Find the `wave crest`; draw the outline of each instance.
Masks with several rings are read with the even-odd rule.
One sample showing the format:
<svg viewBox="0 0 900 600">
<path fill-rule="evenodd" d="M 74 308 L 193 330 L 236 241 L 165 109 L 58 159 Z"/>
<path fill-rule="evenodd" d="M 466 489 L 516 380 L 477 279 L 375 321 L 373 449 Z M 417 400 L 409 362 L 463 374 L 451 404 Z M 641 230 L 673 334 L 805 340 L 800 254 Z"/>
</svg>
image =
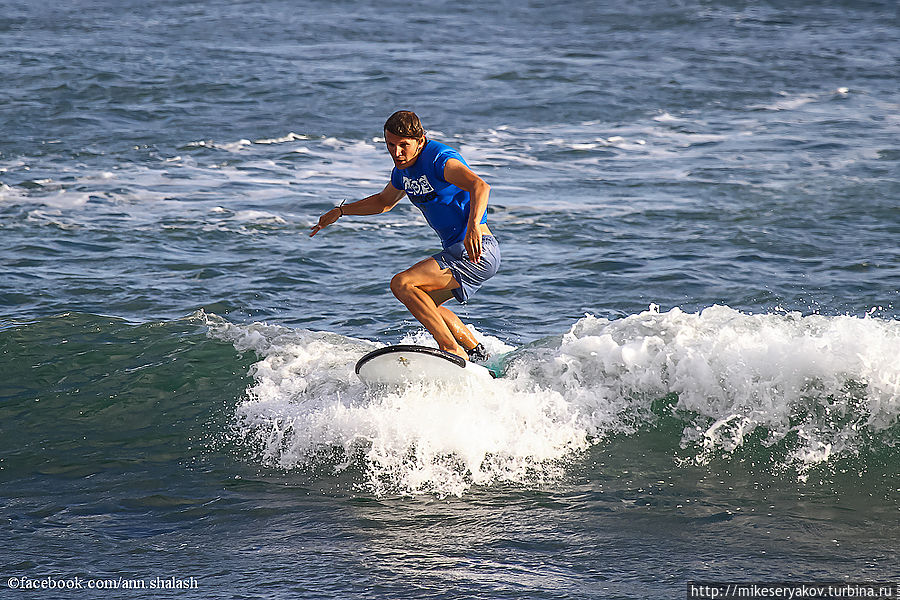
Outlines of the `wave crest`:
<svg viewBox="0 0 900 600">
<path fill-rule="evenodd" d="M 612 321 L 586 314 L 566 333 L 503 354 L 504 378 L 472 387 L 413 386 L 401 389 L 371 391 L 363 386 L 352 371 L 356 359 L 377 344 L 334 334 L 258 324 L 239 326 L 208 315 L 211 335 L 232 341 L 239 350 L 253 350 L 262 358 L 251 369 L 255 381 L 236 410 L 233 429 L 262 463 L 286 469 L 326 467 L 340 472 L 355 464 L 364 473 L 365 485 L 376 493 L 429 493 L 460 495 L 472 486 L 501 483 L 531 484 L 561 476 L 572 457 L 610 437 L 674 424 L 680 439 L 672 459 L 701 464 L 756 453 L 768 453 L 778 469 L 793 469 L 803 480 L 813 467 L 875 450 L 896 434 L 900 407 L 899 322 L 873 318 L 802 316 L 797 313 L 745 314 L 725 306 L 714 306 L 693 314 L 676 308 L 662 313 L 653 305 L 649 311 Z M 479 334 L 487 345 L 502 349 L 500 340 Z"/>
</svg>

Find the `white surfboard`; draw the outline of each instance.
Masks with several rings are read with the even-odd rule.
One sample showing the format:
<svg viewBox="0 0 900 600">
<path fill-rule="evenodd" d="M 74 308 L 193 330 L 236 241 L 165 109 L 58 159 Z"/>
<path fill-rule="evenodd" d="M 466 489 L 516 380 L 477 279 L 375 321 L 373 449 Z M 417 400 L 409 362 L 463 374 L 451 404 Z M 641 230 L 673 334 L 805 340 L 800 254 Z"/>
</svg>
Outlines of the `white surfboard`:
<svg viewBox="0 0 900 600">
<path fill-rule="evenodd" d="M 426 382 L 449 383 L 489 381 L 495 377 L 489 369 L 438 349 L 429 347 L 414 345 L 396 345 L 378 349 L 365 355 L 357 362 L 355 370 L 360 379 L 366 384 L 387 385 L 397 385 Z"/>
</svg>

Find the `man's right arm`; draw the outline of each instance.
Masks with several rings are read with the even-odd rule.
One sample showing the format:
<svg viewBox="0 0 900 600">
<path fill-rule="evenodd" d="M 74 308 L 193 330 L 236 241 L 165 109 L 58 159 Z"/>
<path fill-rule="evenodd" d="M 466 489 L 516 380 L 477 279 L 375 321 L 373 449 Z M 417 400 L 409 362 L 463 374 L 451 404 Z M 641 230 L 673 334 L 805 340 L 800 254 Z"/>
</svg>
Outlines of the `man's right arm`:
<svg viewBox="0 0 900 600">
<path fill-rule="evenodd" d="M 358 201 L 336 207 L 323 214 L 316 225 L 311 229 L 310 238 L 326 227 L 337 221 L 342 215 L 369 215 L 380 214 L 391 210 L 405 195 L 405 191 L 397 189 L 389 182 L 382 191 Z"/>
</svg>

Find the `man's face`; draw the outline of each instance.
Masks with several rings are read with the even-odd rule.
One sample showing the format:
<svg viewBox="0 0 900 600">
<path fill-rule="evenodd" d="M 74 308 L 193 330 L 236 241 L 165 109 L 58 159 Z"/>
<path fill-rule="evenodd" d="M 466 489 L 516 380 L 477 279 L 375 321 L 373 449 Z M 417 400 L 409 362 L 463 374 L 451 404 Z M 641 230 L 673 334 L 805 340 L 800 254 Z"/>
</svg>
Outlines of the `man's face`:
<svg viewBox="0 0 900 600">
<path fill-rule="evenodd" d="M 395 135 L 389 132 L 385 131 L 386 146 L 397 168 L 402 169 L 410 167 L 415 161 L 425 144 L 425 139 L 408 138 Z"/>
</svg>

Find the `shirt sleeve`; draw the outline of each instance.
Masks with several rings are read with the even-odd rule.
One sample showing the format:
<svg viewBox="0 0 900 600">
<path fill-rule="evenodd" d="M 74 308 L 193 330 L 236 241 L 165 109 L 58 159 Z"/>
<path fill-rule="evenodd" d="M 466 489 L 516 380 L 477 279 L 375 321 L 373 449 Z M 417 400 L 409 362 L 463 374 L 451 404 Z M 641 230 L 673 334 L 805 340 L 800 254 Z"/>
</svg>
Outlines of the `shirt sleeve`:
<svg viewBox="0 0 900 600">
<path fill-rule="evenodd" d="M 402 177 L 398 169 L 396 167 L 392 169 L 391 178 L 391 183 L 396 189 L 401 190 L 405 189 L 402 181 Z"/>
<path fill-rule="evenodd" d="M 446 164 L 450 159 L 457 159 L 465 165 L 468 166 L 462 156 L 457 150 L 450 148 L 446 148 L 435 156 L 434 163 L 435 174 L 441 179 L 439 180 L 446 182 L 443 175 Z"/>
</svg>

